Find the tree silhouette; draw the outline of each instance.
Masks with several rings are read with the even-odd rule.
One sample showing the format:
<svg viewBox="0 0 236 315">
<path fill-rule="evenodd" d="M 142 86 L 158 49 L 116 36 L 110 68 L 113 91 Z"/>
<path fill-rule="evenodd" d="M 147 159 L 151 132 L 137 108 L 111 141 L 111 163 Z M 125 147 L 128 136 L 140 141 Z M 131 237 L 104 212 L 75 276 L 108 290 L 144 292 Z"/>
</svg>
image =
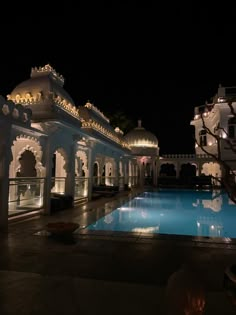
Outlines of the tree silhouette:
<svg viewBox="0 0 236 315">
<path fill-rule="evenodd" d="M 124 133 L 125 134 L 135 127 L 135 124 L 133 120 L 127 117 L 127 116 L 124 112 L 119 110 L 109 115 L 109 114 L 107 115 L 110 120 L 110 124 L 114 127 L 113 128 L 119 127 Z"/>
</svg>

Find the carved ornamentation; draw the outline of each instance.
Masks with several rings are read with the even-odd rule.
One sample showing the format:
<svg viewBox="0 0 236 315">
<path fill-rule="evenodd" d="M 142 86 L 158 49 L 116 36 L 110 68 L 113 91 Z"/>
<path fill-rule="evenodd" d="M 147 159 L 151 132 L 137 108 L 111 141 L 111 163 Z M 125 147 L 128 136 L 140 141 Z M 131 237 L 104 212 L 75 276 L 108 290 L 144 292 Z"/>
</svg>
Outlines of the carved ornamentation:
<svg viewBox="0 0 236 315">
<path fill-rule="evenodd" d="M 6 104 L 4 104 L 2 108 L 2 111 L 4 115 L 8 115 L 10 113 L 9 106 Z"/>
</svg>

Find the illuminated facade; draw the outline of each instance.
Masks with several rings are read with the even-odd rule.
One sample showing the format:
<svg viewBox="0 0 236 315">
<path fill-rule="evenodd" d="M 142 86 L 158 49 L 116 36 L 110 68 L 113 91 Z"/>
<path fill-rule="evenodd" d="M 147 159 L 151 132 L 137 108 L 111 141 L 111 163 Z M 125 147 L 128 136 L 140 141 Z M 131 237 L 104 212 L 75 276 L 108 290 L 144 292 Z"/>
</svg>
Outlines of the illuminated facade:
<svg viewBox="0 0 236 315">
<path fill-rule="evenodd" d="M 7 96 L 7 100 L 2 97 L 0 99 L 0 125 L 1 131 L 0 154 L 0 198 L 1 202 L 0 219 L 1 228 L 5 228 L 9 220 L 18 215 L 22 215 L 39 211 L 49 214 L 54 203 L 54 207 L 60 206 L 58 199 L 63 195 L 72 197 L 74 204 L 91 199 L 94 185 L 114 186 L 121 190 L 138 184 L 138 163 L 133 157 L 131 151 L 120 130 L 112 128 L 107 117 L 97 108 L 92 104 L 88 102 L 83 106 L 76 106 L 73 100 L 63 87 L 65 79 L 55 71 L 50 65 L 46 66 L 32 69 L 30 79 L 21 83 Z"/>
<path fill-rule="evenodd" d="M 148 184 L 152 184 L 157 185 L 157 176 L 158 178 L 157 171 L 158 171 L 157 166 L 157 162 L 159 158 L 159 152 L 158 141 L 155 135 L 148 131 L 141 125 L 140 119 L 138 122 L 138 126 L 125 135 L 125 139 L 130 147 L 132 153 L 136 158 L 139 168 L 139 172 L 140 176 L 139 177 L 141 185 Z"/>
<path fill-rule="evenodd" d="M 236 95 L 236 87 L 224 87 L 220 85 L 216 94 L 213 98 L 212 103 L 207 103 L 202 106 L 195 107 L 194 119 L 190 122 L 195 128 L 195 140 L 196 138 L 195 150 L 197 155 L 206 154 L 202 147 L 209 153 L 217 156 L 220 150 L 221 159 L 226 161 L 231 166 L 232 170 L 236 170 L 236 163 L 235 154 L 231 148 L 236 148 L 236 119 L 232 113 L 232 110 L 236 112 L 236 102 L 232 102 L 232 109 L 228 104 L 229 99 L 235 99 Z M 207 175 L 212 175 L 215 177 L 222 177 L 222 171 L 220 165 L 213 160 L 208 163 L 205 163 L 202 167 L 201 172 Z M 213 135 L 219 136 L 220 140 L 218 144 Z M 204 122 L 206 128 L 202 127 Z M 205 132 L 207 128 L 210 132 Z"/>
<path fill-rule="evenodd" d="M 16 86 L 14 90 L 6 98 L 0 97 L 0 229 L 6 229 L 9 220 L 20 215 L 38 213 L 50 214 L 53 205 L 57 208 L 59 196 L 71 196 L 74 205 L 92 198 L 93 188 L 99 186 L 113 186 L 120 190 L 135 186 L 152 185 L 156 186 L 161 178 L 171 176 L 178 178 L 181 174 L 184 165 L 194 166 L 196 175 L 204 174 L 209 175 L 221 176 L 220 167 L 214 162 L 212 158 L 196 147 L 196 155 L 175 154 L 159 156 L 159 150 L 158 141 L 155 135 L 144 129 L 139 121 L 138 126 L 125 135 L 118 127 L 114 129 L 110 124 L 109 120 L 99 109 L 89 102 L 82 106 L 77 106 L 71 97 L 64 89 L 64 78 L 60 75 L 49 65 L 31 69 L 31 78 Z M 224 100 L 224 89 L 219 87 L 220 94 L 213 105 L 205 105 L 203 114 L 206 119 L 206 125 L 213 130 L 218 129 L 224 139 L 228 135 L 219 126 L 228 131 L 229 136 L 235 138 L 236 128 L 228 107 Z M 201 122 L 199 115 L 200 108 L 195 110 L 195 116 L 191 123 L 195 128 L 197 141 L 203 143 L 216 154 L 216 145 L 211 137 L 203 134 Z M 233 157 L 227 147 L 223 147 L 224 157 L 233 161 Z M 171 165 L 174 172 L 170 174 L 166 171 L 165 165 Z"/>
</svg>

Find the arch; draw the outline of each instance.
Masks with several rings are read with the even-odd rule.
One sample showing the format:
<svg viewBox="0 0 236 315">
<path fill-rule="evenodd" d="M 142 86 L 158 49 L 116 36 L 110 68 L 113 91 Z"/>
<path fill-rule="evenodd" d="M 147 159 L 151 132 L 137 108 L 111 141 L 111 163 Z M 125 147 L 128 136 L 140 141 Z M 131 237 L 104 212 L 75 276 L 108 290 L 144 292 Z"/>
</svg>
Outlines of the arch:
<svg viewBox="0 0 236 315">
<path fill-rule="evenodd" d="M 53 162 L 53 166 L 54 170 L 52 175 L 55 175 L 52 177 L 65 177 L 67 176 L 68 168 L 68 157 L 66 151 L 62 148 L 60 147 L 55 150 L 53 156 L 52 155 Z"/>
<path fill-rule="evenodd" d="M 213 183 L 215 186 L 219 186 L 220 184 L 218 180 L 217 182 L 217 178 L 221 178 L 222 176 L 222 171 L 219 164 L 215 162 L 207 162 L 203 164 L 202 163 L 201 174 L 207 175 L 207 176 L 211 175 L 216 178 L 214 180 L 213 178 Z"/>
<path fill-rule="evenodd" d="M 107 160 L 106 158 L 104 170 L 105 172 L 105 185 L 112 186 L 114 185 L 115 175 L 115 162 L 113 158 L 108 158 Z"/>
<path fill-rule="evenodd" d="M 28 136 L 26 135 L 19 135 L 21 136 L 17 136 L 15 140 L 14 139 L 13 144 L 11 147 L 12 155 L 13 159 L 12 160 L 9 169 L 9 177 L 12 178 L 16 177 L 16 173 L 20 168 L 20 164 L 19 160 L 24 152 L 24 151 L 28 150 L 28 151 L 32 152 L 35 158 L 36 162 L 35 166 L 37 177 L 44 177 L 45 175 L 45 168 L 42 164 L 42 148 L 37 138 Z"/>
<path fill-rule="evenodd" d="M 52 159 L 52 164 L 51 175 L 52 179 L 55 178 L 51 182 L 51 192 L 63 194 L 65 191 L 65 178 L 67 177 L 68 165 L 68 158 L 66 152 L 63 148 L 60 147 L 55 150 L 51 157 Z"/>
<path fill-rule="evenodd" d="M 164 163 L 162 164 L 161 164 L 160 168 L 159 175 L 166 176 L 176 176 L 176 174 L 175 165 L 172 163 Z"/>
<path fill-rule="evenodd" d="M 114 171 L 112 162 L 110 161 L 106 161 L 105 166 L 105 176 L 114 176 L 113 171 Z"/>
<path fill-rule="evenodd" d="M 76 152 L 76 157 L 80 159 L 82 162 L 81 169 L 84 173 L 84 176 L 87 177 L 89 176 L 88 163 L 88 158 L 86 153 L 87 152 L 83 151 L 80 150 Z"/>
<path fill-rule="evenodd" d="M 28 150 L 25 150 L 21 155 L 20 159 L 19 157 L 19 162 L 20 166 L 18 170 L 17 169 L 16 177 L 36 177 L 36 175 L 37 175 L 35 166 L 36 164 L 36 160 L 34 155 L 32 151 Z"/>
</svg>

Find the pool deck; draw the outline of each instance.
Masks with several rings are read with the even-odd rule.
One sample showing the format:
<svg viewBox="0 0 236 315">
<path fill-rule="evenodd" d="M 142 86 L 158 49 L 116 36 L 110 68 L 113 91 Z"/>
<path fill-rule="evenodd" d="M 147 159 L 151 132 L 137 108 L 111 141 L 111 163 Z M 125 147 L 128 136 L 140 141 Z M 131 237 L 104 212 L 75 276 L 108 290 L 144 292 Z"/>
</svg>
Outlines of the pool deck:
<svg viewBox="0 0 236 315">
<path fill-rule="evenodd" d="M 77 222 L 82 226 L 86 226 L 112 210 L 139 191 L 133 191 L 129 193 L 125 192 L 119 194 L 113 198 L 103 198 L 89 202 L 85 205 L 72 209 L 56 213 L 51 216 L 44 216 L 10 224 L 8 233 L 0 234 L 0 314 L 18 315 L 33 314 L 51 315 L 64 314 L 68 315 L 73 314 L 100 315 L 113 314 L 167 314 L 167 307 L 170 302 L 166 300 L 166 288 L 169 277 L 184 265 L 189 266 L 204 286 L 206 293 L 206 309 L 204 314 L 229 315 L 236 313 L 236 306 L 232 305 L 223 288 L 224 271 L 226 267 L 236 262 L 236 242 L 214 242 L 210 239 L 161 236 L 139 233 L 110 233 L 86 232 L 82 229 L 75 232 L 73 239 L 69 240 L 51 238 L 45 231 L 46 223 L 63 220 Z"/>
</svg>

